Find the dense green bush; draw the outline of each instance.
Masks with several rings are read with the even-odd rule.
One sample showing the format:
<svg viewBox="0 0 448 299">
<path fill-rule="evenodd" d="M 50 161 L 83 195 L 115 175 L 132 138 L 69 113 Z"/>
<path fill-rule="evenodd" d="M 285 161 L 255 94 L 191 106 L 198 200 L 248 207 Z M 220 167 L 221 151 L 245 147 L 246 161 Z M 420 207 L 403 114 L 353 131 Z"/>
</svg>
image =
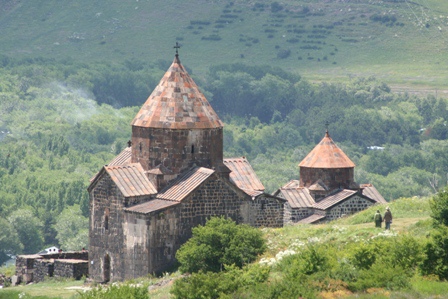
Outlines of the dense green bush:
<svg viewBox="0 0 448 299">
<path fill-rule="evenodd" d="M 446 187 L 446 188 L 438 192 L 430 201 L 431 217 L 434 219 L 435 223 L 446 226 L 448 226 L 448 187 Z"/>
<path fill-rule="evenodd" d="M 176 252 L 176 257 L 181 265 L 179 269 L 183 272 L 187 272 L 192 273 L 201 271 L 208 272 L 206 271 L 218 272 L 223 270 L 227 266 L 234 265 L 241 267 L 255 260 L 257 256 L 263 253 L 266 247 L 261 231 L 246 224 L 238 225 L 232 220 L 222 217 L 214 217 L 207 221 L 206 225 L 193 228 L 192 233 L 192 237 Z"/>
<path fill-rule="evenodd" d="M 231 294 L 242 288 L 247 288 L 256 285 L 261 284 L 267 280 L 270 272 L 269 268 L 267 267 L 256 265 L 251 265 L 240 269 L 234 266 L 230 266 L 226 268 L 226 271 L 216 273 L 214 272 L 202 272 L 194 273 L 186 277 L 176 280 L 172 289 L 171 292 L 175 297 L 180 299 L 213 298 L 226 298 L 225 295 Z"/>
<path fill-rule="evenodd" d="M 380 259 L 379 261 L 373 264 L 370 269 L 366 270 L 361 270 L 357 279 L 353 282 L 349 282 L 348 286 L 350 290 L 357 291 L 364 291 L 370 288 L 384 288 L 390 290 L 395 290 L 406 289 L 410 287 L 410 278 L 407 272 L 403 269 L 399 267 L 394 267 L 389 263 Z"/>
<path fill-rule="evenodd" d="M 424 275 L 434 275 L 438 276 L 442 280 L 448 280 L 448 227 L 442 226 L 437 229 L 434 229 L 431 233 L 431 238 L 429 242 L 425 245 L 424 251 L 426 256 L 421 266 L 421 270 Z"/>
<path fill-rule="evenodd" d="M 147 299 L 149 298 L 147 285 L 116 284 L 112 284 L 104 287 L 101 286 L 85 292 L 79 292 L 78 295 L 80 299 Z"/>
</svg>

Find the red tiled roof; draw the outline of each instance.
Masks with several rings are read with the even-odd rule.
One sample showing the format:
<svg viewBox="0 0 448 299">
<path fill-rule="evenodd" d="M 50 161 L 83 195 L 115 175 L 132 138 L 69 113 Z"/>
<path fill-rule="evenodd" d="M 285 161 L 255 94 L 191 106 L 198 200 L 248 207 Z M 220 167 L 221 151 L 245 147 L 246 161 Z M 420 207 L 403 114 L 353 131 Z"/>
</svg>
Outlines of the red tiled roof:
<svg viewBox="0 0 448 299">
<path fill-rule="evenodd" d="M 196 167 L 181 175 L 177 178 L 163 190 L 157 195 L 157 199 L 161 199 L 180 202 L 192 192 L 209 177 L 214 173 L 214 170 L 202 167 Z"/>
<path fill-rule="evenodd" d="M 176 55 L 172 64 L 134 119 L 131 125 L 141 127 L 180 129 L 209 128 L 218 128 L 223 127 L 222 122 L 205 97 L 196 84 L 184 68 Z"/>
<path fill-rule="evenodd" d="M 131 151 L 131 147 L 127 147 L 119 154 L 111 161 L 110 161 L 108 165 L 110 166 L 121 165 L 125 165 L 130 163 L 131 161 L 131 155 L 132 155 Z"/>
<path fill-rule="evenodd" d="M 382 204 L 387 203 L 387 202 L 374 186 L 371 184 L 363 184 L 360 186 L 362 190 L 362 194 L 376 201 L 377 202 Z"/>
<path fill-rule="evenodd" d="M 298 181 L 293 180 L 278 190 L 288 202 L 292 209 L 293 208 L 312 207 L 315 203 L 314 199 L 311 196 L 308 189 L 302 187 L 298 187 Z"/>
<path fill-rule="evenodd" d="M 145 214 L 152 212 L 169 207 L 179 204 L 180 202 L 164 200 L 156 199 L 146 202 L 124 209 L 126 211 L 138 213 Z"/>
<path fill-rule="evenodd" d="M 247 194 L 253 197 L 261 194 L 264 192 L 265 188 L 257 176 L 251 165 L 245 157 L 239 158 L 230 158 L 224 159 L 224 163 L 231 171 L 230 176 L 229 174 L 230 181 Z"/>
<path fill-rule="evenodd" d="M 129 197 L 136 196 L 156 194 L 158 192 L 154 186 L 149 180 L 144 173 L 144 171 L 140 163 L 132 163 L 132 164 L 121 166 L 105 166 L 104 168 L 118 187 L 125 197 Z"/>
<path fill-rule="evenodd" d="M 315 147 L 301 162 L 298 167 L 319 168 L 352 168 L 356 166 L 346 155 L 334 142 L 329 135 L 328 131 L 327 131 L 324 138 Z"/>
<path fill-rule="evenodd" d="M 123 165 L 128 165 L 131 161 L 131 148 L 129 147 L 127 147 L 119 154 L 112 160 L 110 161 L 108 165 L 110 166 Z M 101 172 L 98 172 L 88 181 L 93 182 L 99 174 Z"/>
<path fill-rule="evenodd" d="M 326 217 L 327 216 L 323 215 L 313 214 L 297 222 L 299 224 L 311 224 L 316 222 Z"/>
<path fill-rule="evenodd" d="M 350 197 L 357 193 L 357 191 L 355 190 L 344 189 L 334 194 L 326 197 L 314 205 L 313 207 L 317 209 L 324 210 L 325 210 L 333 206 Z"/>
</svg>

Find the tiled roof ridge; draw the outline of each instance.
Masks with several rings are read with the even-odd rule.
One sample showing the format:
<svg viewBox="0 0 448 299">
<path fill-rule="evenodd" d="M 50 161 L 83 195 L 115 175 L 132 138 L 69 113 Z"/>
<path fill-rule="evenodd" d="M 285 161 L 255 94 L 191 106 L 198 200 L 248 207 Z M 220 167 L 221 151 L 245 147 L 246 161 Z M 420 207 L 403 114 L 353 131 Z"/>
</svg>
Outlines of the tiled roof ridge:
<svg viewBox="0 0 448 299">
<path fill-rule="evenodd" d="M 216 172 L 212 169 L 202 167 L 194 166 L 181 174 L 162 190 L 157 194 L 156 199 L 160 199 L 172 201 L 181 201 L 192 192 L 209 177 Z"/>
</svg>

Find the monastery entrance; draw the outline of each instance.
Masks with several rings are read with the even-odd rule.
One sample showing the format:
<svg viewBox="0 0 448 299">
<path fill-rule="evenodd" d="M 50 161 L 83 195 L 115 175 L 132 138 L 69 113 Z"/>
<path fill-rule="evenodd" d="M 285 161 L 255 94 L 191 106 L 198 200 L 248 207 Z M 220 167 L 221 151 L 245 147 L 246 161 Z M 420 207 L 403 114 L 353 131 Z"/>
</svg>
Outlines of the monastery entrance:
<svg viewBox="0 0 448 299">
<path fill-rule="evenodd" d="M 105 282 L 109 282 L 110 280 L 110 257 L 107 253 L 105 257 L 104 256 L 103 271 L 103 281 Z"/>
</svg>

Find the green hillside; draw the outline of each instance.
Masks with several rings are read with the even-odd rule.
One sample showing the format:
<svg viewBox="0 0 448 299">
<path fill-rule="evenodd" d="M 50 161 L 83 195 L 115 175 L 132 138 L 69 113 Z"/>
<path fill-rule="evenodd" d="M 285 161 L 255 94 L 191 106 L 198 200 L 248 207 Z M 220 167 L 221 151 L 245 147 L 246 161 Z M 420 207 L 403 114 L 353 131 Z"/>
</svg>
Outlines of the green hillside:
<svg viewBox="0 0 448 299">
<path fill-rule="evenodd" d="M 203 0 L 193 1 L 159 0 L 61 1 L 36 0 L 32 1 L 2 0 L 0 4 L 0 50 L 2 54 L 15 57 L 49 57 L 59 59 L 68 58 L 85 62 L 101 60 L 120 61 L 135 58 L 151 61 L 170 60 L 173 54 L 172 47 L 177 40 L 182 45 L 181 56 L 183 63 L 204 76 L 209 66 L 224 63 L 242 62 L 251 65 L 269 64 L 304 74 L 314 80 L 345 80 L 347 76 L 374 75 L 398 87 L 402 84 L 442 89 L 448 68 L 444 54 L 447 47 L 448 5 L 445 1 L 431 0 L 346 1 L 288 0 L 276 2 L 263 0 L 254 1 L 238 0 Z"/>
</svg>

